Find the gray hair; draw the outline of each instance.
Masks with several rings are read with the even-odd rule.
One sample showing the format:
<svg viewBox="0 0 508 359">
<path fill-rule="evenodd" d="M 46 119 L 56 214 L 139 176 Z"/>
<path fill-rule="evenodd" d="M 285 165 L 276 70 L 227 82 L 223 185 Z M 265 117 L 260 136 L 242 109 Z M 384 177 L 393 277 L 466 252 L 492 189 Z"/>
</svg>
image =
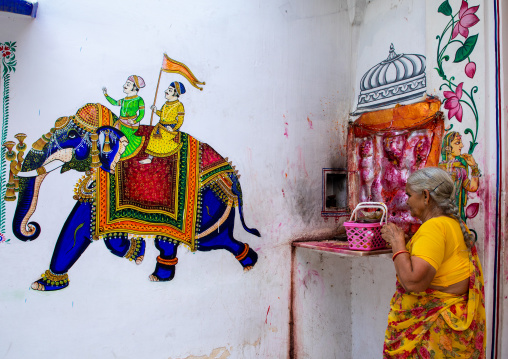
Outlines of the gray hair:
<svg viewBox="0 0 508 359">
<path fill-rule="evenodd" d="M 426 190 L 428 190 L 430 195 L 436 206 L 442 210 L 444 214 L 453 218 L 458 221 L 464 237 L 464 241 L 467 247 L 470 248 L 474 245 L 475 236 L 467 231 L 464 223 L 460 217 L 458 208 L 456 204 L 455 188 L 454 183 L 450 175 L 445 171 L 437 167 L 426 167 L 412 173 L 407 180 L 407 184 L 412 191 L 419 192 Z"/>
</svg>

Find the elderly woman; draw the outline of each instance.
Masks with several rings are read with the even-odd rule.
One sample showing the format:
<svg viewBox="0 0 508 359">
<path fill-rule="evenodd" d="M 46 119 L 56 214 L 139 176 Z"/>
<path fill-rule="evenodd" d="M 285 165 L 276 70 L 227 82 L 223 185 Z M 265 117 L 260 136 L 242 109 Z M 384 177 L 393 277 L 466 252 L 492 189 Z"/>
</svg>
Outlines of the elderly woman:
<svg viewBox="0 0 508 359">
<path fill-rule="evenodd" d="M 474 238 L 458 215 L 454 192 L 454 182 L 446 171 L 435 167 L 428 167 L 414 172 L 407 180 L 406 191 L 408 198 L 407 202 L 412 216 L 421 219 L 422 226 L 406 244 L 405 233 L 393 223 L 389 223 L 382 228 L 382 237 L 392 245 L 394 264 L 397 276 L 396 291 L 392 299 L 384 345 L 384 358 L 442 358 L 446 357 L 475 358 L 484 358 L 486 341 L 485 330 L 484 284 L 481 267 L 474 244 Z"/>
</svg>

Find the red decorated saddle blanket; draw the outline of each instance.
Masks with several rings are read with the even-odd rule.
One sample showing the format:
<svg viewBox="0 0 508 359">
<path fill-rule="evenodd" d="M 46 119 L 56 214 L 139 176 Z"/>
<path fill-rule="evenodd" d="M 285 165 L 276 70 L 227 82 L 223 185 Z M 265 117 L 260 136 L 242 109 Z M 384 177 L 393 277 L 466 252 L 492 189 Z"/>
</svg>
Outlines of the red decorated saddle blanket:
<svg viewBox="0 0 508 359">
<path fill-rule="evenodd" d="M 118 232 L 125 232 L 142 235 L 160 235 L 175 239 L 188 245 L 191 250 L 196 249 L 194 243 L 200 191 L 204 187 L 226 177 L 228 172 L 233 172 L 231 165 L 211 147 L 180 131 L 174 140 L 181 144 L 180 150 L 168 157 L 154 157 L 150 164 L 142 164 L 138 162 L 148 157 L 145 150 L 153 126 L 141 126 L 136 135 L 145 137 L 142 147 L 136 156 L 120 161 L 112 174 L 99 170 L 97 176 L 97 192 L 95 230 L 97 236 Z"/>
</svg>

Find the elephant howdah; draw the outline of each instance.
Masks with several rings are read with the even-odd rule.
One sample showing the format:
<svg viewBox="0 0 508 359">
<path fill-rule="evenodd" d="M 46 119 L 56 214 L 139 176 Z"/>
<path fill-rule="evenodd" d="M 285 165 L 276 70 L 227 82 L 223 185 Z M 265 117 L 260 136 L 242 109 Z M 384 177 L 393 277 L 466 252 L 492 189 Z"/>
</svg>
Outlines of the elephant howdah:
<svg viewBox="0 0 508 359">
<path fill-rule="evenodd" d="M 247 271 L 257 262 L 257 253 L 247 245 L 233 238 L 235 207 L 238 207 L 242 225 L 247 232 L 260 237 L 259 231 L 246 227 L 243 216 L 241 187 L 234 167 L 208 145 L 181 131 L 175 138 L 181 149 L 169 157 L 155 158 L 152 163 L 142 165 L 138 162 L 146 157 L 145 149 L 149 141 L 144 139 L 136 156 L 120 160 L 128 142 L 122 132 L 111 126 L 118 119 L 110 110 L 99 104 L 86 104 L 73 116 L 59 118 L 50 132 L 35 142 L 23 161 L 23 151 L 16 156 L 11 156 L 11 176 L 19 176 L 19 197 L 13 221 L 13 232 L 21 241 L 35 240 L 42 231 L 38 223 L 28 221 L 35 211 L 40 185 L 48 173 L 58 168 L 63 172 L 73 169 L 85 173 L 76 186 L 74 198 L 77 202 L 68 217 L 58 238 L 49 268 L 31 287 L 37 290 L 59 290 L 69 285 L 68 272 L 93 240 L 103 239 L 108 249 L 114 254 L 140 264 L 144 257 L 146 243 L 142 236 L 155 236 L 155 246 L 160 251 L 155 270 L 149 277 L 151 281 L 167 281 L 174 278 L 178 245 L 183 244 L 191 250 L 207 251 L 215 249 L 225 249 L 231 252 Z M 153 126 L 140 126 L 135 135 L 147 139 Z"/>
</svg>

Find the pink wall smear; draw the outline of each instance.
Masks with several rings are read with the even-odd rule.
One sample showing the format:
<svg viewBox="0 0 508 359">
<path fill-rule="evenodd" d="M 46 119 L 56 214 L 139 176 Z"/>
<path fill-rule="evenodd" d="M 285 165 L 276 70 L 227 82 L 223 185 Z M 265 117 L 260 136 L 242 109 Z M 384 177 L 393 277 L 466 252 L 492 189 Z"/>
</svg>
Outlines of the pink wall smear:
<svg viewBox="0 0 508 359">
<path fill-rule="evenodd" d="M 287 139 L 289 136 L 288 129 L 289 125 L 287 121 L 286 122 L 286 117 L 283 113 L 284 123 L 284 135 Z"/>
<path fill-rule="evenodd" d="M 312 119 L 311 121 L 309 117 L 307 117 L 307 121 L 309 125 L 309 129 L 313 129 L 313 124 Z"/>
</svg>

